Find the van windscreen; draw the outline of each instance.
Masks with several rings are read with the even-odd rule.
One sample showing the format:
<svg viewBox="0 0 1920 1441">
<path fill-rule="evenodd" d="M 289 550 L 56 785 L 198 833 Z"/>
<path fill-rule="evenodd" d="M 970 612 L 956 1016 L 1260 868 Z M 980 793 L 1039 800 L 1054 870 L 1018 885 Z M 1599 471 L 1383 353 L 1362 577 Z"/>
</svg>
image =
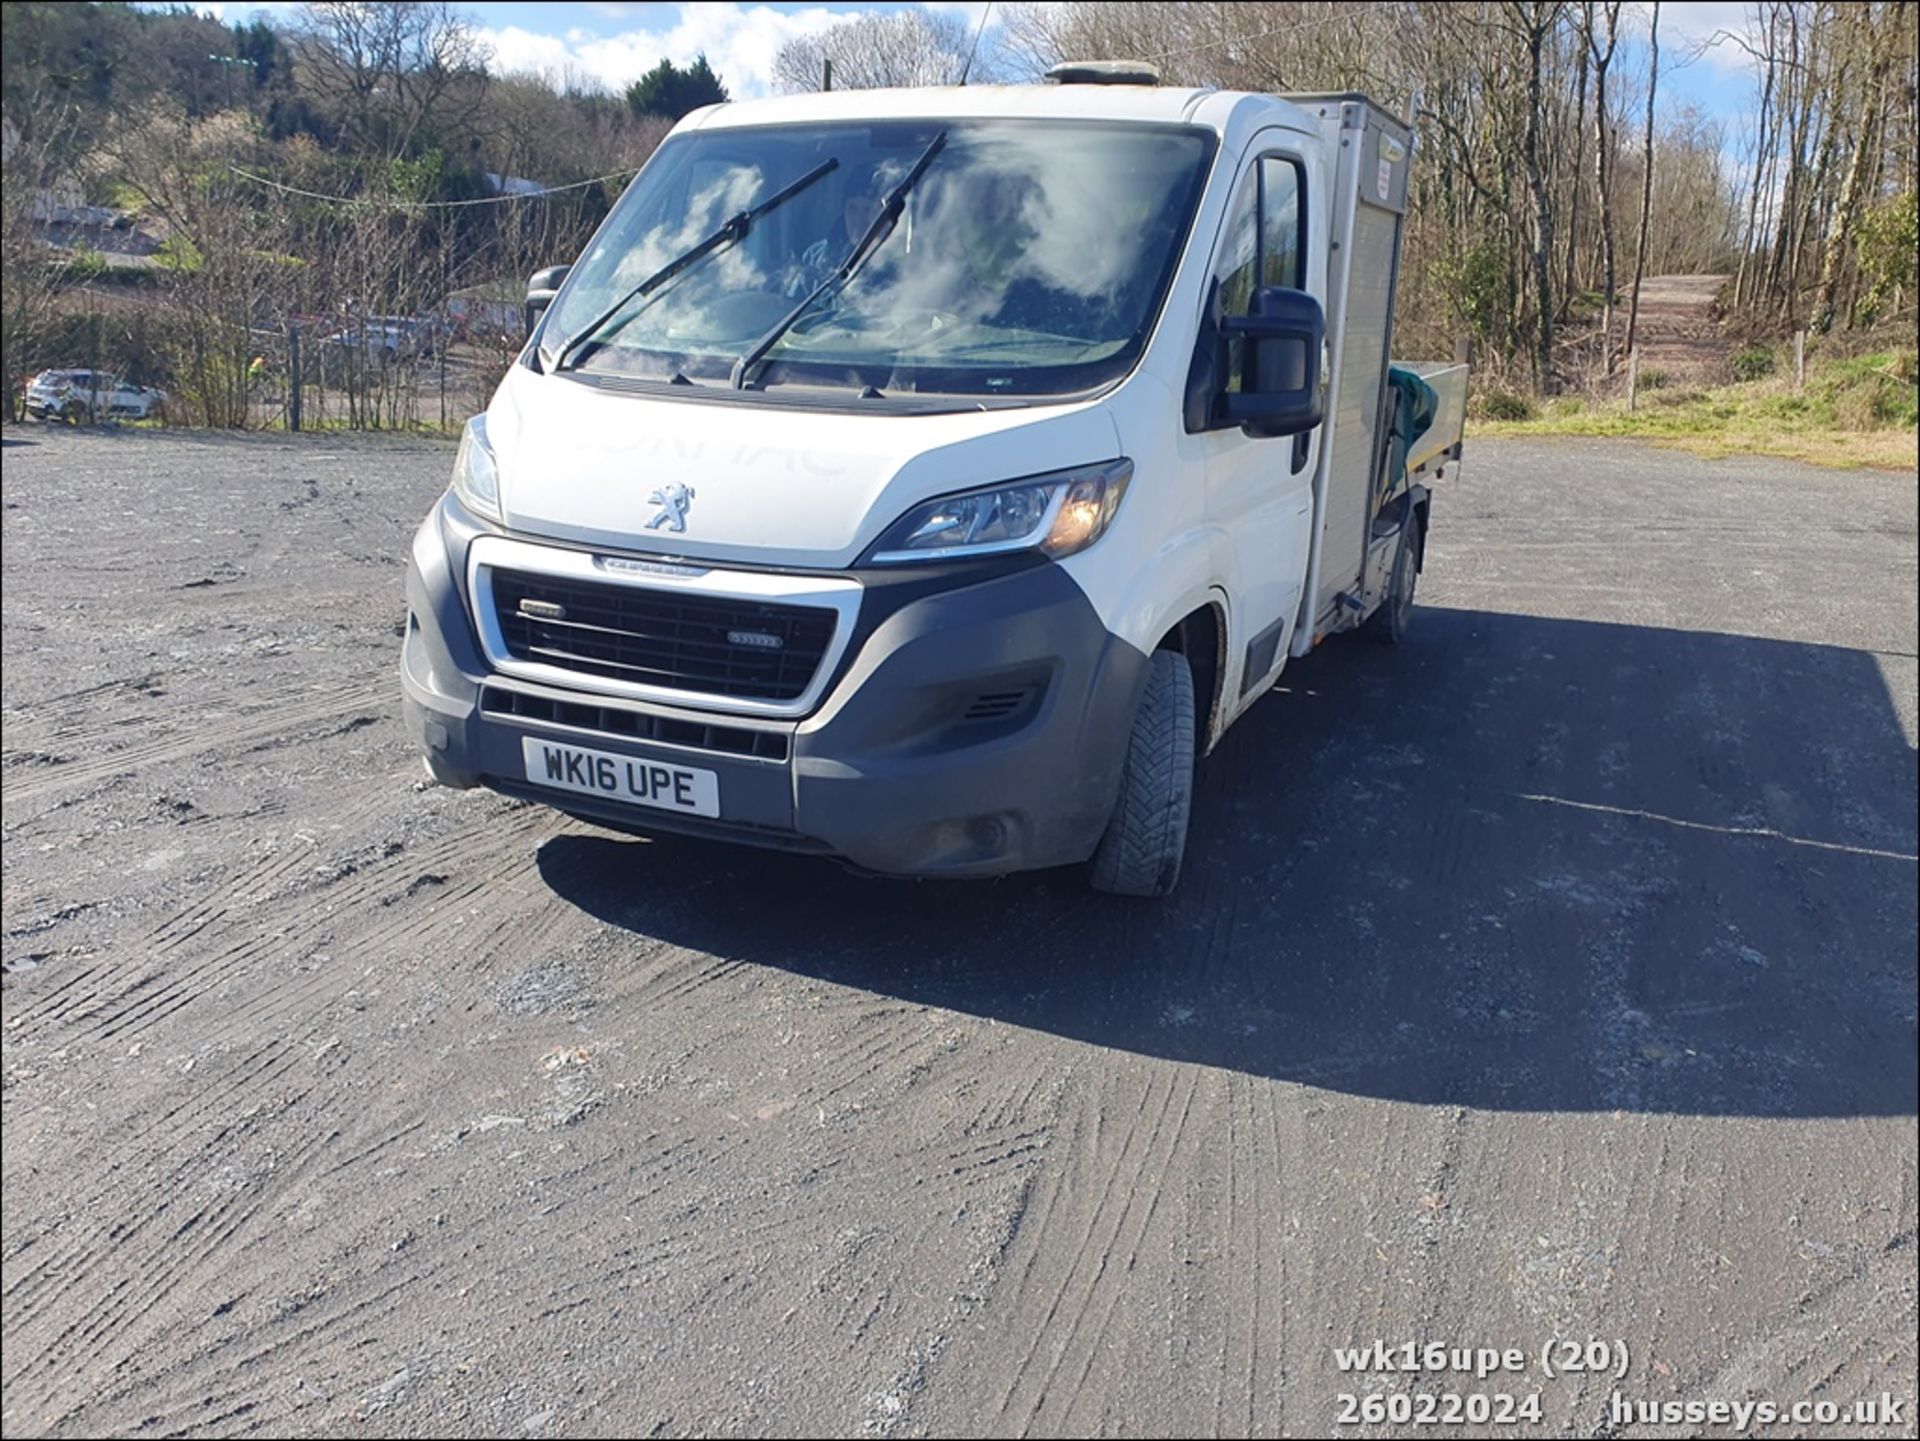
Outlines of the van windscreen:
<svg viewBox="0 0 1920 1441">
<path fill-rule="evenodd" d="M 1022 120 L 900 120 L 696 131 L 667 142 L 621 199 L 546 318 L 539 345 L 548 365 L 597 319 L 607 318 L 569 359 L 578 370 L 726 388 L 741 356 L 771 332 L 779 335 L 751 375 L 752 387 L 876 388 L 881 394 L 1052 395 L 1094 388 L 1127 372 L 1145 344 L 1185 240 L 1214 146 L 1210 133 L 1189 127 Z M 724 225 L 828 161 L 832 169 L 608 318 L 619 298 Z M 943 132 L 945 139 L 905 198 L 896 220 L 852 274 L 782 330 L 781 322 L 847 264 L 889 195 Z"/>
</svg>

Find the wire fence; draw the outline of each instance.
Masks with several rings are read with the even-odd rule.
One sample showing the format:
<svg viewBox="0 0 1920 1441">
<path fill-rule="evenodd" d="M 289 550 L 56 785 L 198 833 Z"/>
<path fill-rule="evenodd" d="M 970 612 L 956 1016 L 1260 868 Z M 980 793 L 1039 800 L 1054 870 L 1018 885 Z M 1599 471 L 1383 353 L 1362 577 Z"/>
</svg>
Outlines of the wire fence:
<svg viewBox="0 0 1920 1441">
<path fill-rule="evenodd" d="M 10 414 L 79 424 L 110 423 L 298 431 L 342 429 L 454 431 L 481 409 L 523 343 L 520 312 L 501 284 L 482 299 L 455 297 L 423 314 L 287 314 L 252 324 L 217 347 L 195 346 L 193 329 L 164 307 L 125 305 L 119 296 L 77 290 L 34 346 L 35 364 L 19 378 Z"/>
<path fill-rule="evenodd" d="M 295 431 L 331 429 L 456 429 L 481 409 L 520 346 L 517 329 L 469 326 L 442 316 L 424 317 L 375 317 L 343 323 L 322 317 L 291 317 L 282 327 L 255 331 L 258 348 L 248 365 L 246 422 L 247 428 Z"/>
</svg>

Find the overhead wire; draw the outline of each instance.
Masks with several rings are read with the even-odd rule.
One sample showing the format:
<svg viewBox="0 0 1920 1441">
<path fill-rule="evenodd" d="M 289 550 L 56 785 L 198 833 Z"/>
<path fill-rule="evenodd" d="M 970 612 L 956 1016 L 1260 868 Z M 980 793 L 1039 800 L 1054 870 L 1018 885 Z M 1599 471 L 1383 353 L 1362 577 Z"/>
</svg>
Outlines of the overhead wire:
<svg viewBox="0 0 1920 1441">
<path fill-rule="evenodd" d="M 237 176 L 275 191 L 305 199 L 351 207 L 419 210 L 460 208 L 539 199 L 631 177 L 640 166 L 585 180 L 529 191 L 507 192 L 492 196 L 438 201 L 330 194 L 292 186 L 229 164 L 229 170 Z"/>
</svg>

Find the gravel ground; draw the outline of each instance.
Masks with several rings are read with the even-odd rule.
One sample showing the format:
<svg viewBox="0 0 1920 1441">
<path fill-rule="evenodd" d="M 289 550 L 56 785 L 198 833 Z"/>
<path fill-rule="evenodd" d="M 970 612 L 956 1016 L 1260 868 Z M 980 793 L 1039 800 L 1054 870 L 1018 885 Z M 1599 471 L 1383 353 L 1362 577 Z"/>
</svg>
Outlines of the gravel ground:
<svg viewBox="0 0 1920 1441">
<path fill-rule="evenodd" d="M 1912 1436 L 1916 1378 L 1916 479 L 1690 457 L 1610 442 L 1480 442 L 1442 490 L 1412 637 L 1398 652 L 1343 638 L 1300 665 L 1205 765 L 1183 891 L 1162 907 L 1096 898 L 1071 872 L 947 887 L 861 880 L 817 860 L 612 836 L 491 795 L 424 788 L 396 718 L 402 550 L 451 460 L 446 446 L 24 430 L 4 445 L 4 1428 L 11 1434 L 1328 1433 L 1343 1392 L 1539 1392 L 1542 1420 L 1501 1434 L 1699 1434 L 1610 1421 L 1611 1379 L 1539 1367 L 1549 1337 L 1625 1341 L 1628 1399 L 1901 1399 Z M 1378 1340 L 1526 1347 L 1528 1371 L 1498 1378 L 1341 1375 L 1332 1348 Z"/>
</svg>

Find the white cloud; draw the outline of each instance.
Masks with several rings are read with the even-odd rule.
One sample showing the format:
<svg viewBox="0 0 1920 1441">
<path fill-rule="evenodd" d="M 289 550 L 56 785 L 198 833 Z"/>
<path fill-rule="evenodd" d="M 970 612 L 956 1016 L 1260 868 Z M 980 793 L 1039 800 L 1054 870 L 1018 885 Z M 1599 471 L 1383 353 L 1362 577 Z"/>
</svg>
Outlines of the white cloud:
<svg viewBox="0 0 1920 1441">
<path fill-rule="evenodd" d="M 553 35 L 530 32 L 515 26 L 497 28 L 482 28 L 476 33 L 489 50 L 488 68 L 498 74 L 536 74 L 557 78 L 571 66 L 580 68 L 577 56 L 570 48 L 568 41 Z"/>
<path fill-rule="evenodd" d="M 786 40 L 818 32 L 856 12 L 835 12 L 816 7 L 782 13 L 763 4 L 687 3 L 675 7 L 674 23 L 664 29 L 633 29 L 606 36 L 593 36 L 571 28 L 564 36 L 536 34 L 517 27 L 479 28 L 478 35 L 491 49 L 490 69 L 502 74 L 531 71 L 555 75 L 569 69 L 614 90 L 622 89 L 665 58 L 684 65 L 703 52 L 734 98 L 753 98 L 770 93 L 774 57 Z M 630 8 L 615 5 L 600 8 L 619 17 Z"/>
<path fill-rule="evenodd" d="M 1663 66 L 1694 55 L 1713 69 L 1731 74 L 1746 74 L 1756 65 L 1749 53 L 1727 36 L 1748 36 L 1754 20 L 1747 5 L 1737 0 L 1686 0 L 1661 5 L 1660 30 Z M 1649 27 L 1650 7 L 1641 5 L 1633 13 L 1637 35 L 1644 37 Z"/>
</svg>

